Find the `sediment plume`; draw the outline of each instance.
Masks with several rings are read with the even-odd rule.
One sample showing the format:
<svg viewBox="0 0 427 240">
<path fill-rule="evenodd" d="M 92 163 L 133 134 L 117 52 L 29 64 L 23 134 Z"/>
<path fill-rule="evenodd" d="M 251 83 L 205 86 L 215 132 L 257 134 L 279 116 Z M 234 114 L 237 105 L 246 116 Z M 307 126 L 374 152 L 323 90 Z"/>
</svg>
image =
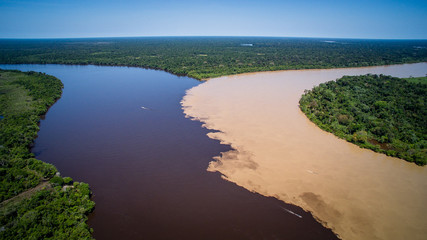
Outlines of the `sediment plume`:
<svg viewBox="0 0 427 240">
<path fill-rule="evenodd" d="M 297 205 L 312 213 L 321 223 L 330 228 L 342 239 L 425 239 L 427 235 L 427 209 L 424 205 L 427 201 L 427 168 L 361 148 L 322 130 L 306 118 L 298 106 L 298 102 L 305 89 L 309 89 L 323 82 L 336 79 L 345 75 L 380 74 L 390 75 L 398 77 L 425 76 L 427 72 L 427 63 L 345 69 L 282 71 L 245 74 L 212 79 L 189 90 L 182 101 L 184 113 L 189 117 L 204 123 L 204 127 L 215 130 L 207 135 L 231 146 L 233 150 L 222 153 L 213 160 L 208 167 L 208 171 L 217 171 L 223 174 L 223 178 L 247 189 L 268 196 L 273 196 L 288 203 Z"/>
</svg>

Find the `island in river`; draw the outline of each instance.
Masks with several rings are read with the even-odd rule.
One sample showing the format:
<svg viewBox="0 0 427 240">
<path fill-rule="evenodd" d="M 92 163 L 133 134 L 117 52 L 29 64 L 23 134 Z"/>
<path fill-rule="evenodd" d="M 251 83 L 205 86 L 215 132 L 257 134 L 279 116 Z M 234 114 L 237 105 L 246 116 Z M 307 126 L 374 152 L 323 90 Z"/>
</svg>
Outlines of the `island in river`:
<svg viewBox="0 0 427 240">
<path fill-rule="evenodd" d="M 301 110 L 306 114 L 308 118 L 321 128 L 361 147 L 384 153 L 389 156 L 398 157 L 420 165 L 427 165 L 427 84 L 413 83 L 419 79 L 408 80 L 382 75 L 362 75 L 360 76 L 345 76 L 335 81 L 330 81 L 305 92 L 299 101 Z"/>
<path fill-rule="evenodd" d="M 250 190 L 297 205 L 311 212 L 320 222 L 329 227 L 343 239 L 425 239 L 427 228 L 425 203 L 427 199 L 427 168 L 358 147 L 320 129 L 304 116 L 297 105 L 304 91 L 324 82 L 336 79 L 345 75 L 378 74 L 392 75 L 397 77 L 424 76 L 427 72 L 427 63 L 347 69 L 284 71 L 247 74 L 212 79 L 188 91 L 182 102 L 183 108 L 188 117 L 203 122 L 206 128 L 216 130 L 207 135 L 231 146 L 232 150 L 223 153 L 210 163 L 208 170 L 222 172 L 223 178 Z"/>
</svg>

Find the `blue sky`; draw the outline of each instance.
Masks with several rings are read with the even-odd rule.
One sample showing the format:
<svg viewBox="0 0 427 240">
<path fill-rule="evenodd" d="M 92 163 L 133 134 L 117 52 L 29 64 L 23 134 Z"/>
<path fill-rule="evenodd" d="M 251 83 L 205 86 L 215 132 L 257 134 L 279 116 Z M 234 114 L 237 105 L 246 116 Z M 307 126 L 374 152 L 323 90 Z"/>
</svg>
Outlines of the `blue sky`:
<svg viewBox="0 0 427 240">
<path fill-rule="evenodd" d="M 176 1 L 166 0 L 116 1 L 104 0 L 0 0 L 0 38 L 63 38 L 96 37 L 147 36 L 266 36 L 299 37 L 400 39 L 427 39 L 427 0 L 324 0 L 265 0 L 261 1 L 225 0 L 180 0 Z"/>
</svg>

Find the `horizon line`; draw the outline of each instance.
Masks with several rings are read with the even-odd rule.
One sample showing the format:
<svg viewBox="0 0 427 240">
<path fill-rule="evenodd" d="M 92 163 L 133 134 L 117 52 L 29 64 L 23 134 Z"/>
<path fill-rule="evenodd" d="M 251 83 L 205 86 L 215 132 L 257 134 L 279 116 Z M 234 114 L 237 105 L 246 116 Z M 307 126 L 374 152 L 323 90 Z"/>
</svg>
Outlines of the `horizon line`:
<svg viewBox="0 0 427 240">
<path fill-rule="evenodd" d="M 166 36 L 160 35 L 154 36 L 109 36 L 87 37 L 33 37 L 35 38 L 29 37 L 20 38 L 18 37 L 0 37 L 0 40 L 64 40 L 71 39 L 69 40 L 78 39 L 97 39 L 120 38 L 198 38 L 196 37 L 203 38 L 283 38 L 306 39 L 331 39 L 354 40 L 427 40 L 427 38 L 368 38 L 336 37 L 308 37 L 286 36 L 249 36 L 227 35 L 184 35 L 186 36 L 179 35 L 175 35 Z"/>
</svg>

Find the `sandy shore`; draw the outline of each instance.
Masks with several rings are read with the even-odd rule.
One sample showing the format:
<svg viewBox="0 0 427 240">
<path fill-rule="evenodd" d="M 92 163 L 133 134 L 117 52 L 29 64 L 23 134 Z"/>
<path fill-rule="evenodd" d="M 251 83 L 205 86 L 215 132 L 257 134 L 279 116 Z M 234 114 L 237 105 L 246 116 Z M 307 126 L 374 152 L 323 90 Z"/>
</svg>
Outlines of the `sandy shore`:
<svg viewBox="0 0 427 240">
<path fill-rule="evenodd" d="M 388 157 L 356 146 L 320 129 L 307 119 L 299 109 L 298 102 L 303 91 L 323 82 L 336 79 L 344 75 L 357 75 L 370 73 L 390 75 L 399 77 L 422 76 L 427 75 L 427 63 L 410 64 L 363 68 L 343 69 L 286 71 L 245 74 L 212 79 L 188 91 L 182 102 L 185 114 L 193 119 L 203 122 L 205 127 L 220 132 L 211 132 L 208 136 L 230 145 L 234 150 L 222 153 L 209 164 L 208 171 L 220 171 L 224 178 L 252 191 L 268 196 L 274 196 L 283 201 L 297 205 L 312 213 L 317 219 L 344 239 L 427 239 L 427 206 L 427 167 L 420 167 L 400 159 Z"/>
</svg>

